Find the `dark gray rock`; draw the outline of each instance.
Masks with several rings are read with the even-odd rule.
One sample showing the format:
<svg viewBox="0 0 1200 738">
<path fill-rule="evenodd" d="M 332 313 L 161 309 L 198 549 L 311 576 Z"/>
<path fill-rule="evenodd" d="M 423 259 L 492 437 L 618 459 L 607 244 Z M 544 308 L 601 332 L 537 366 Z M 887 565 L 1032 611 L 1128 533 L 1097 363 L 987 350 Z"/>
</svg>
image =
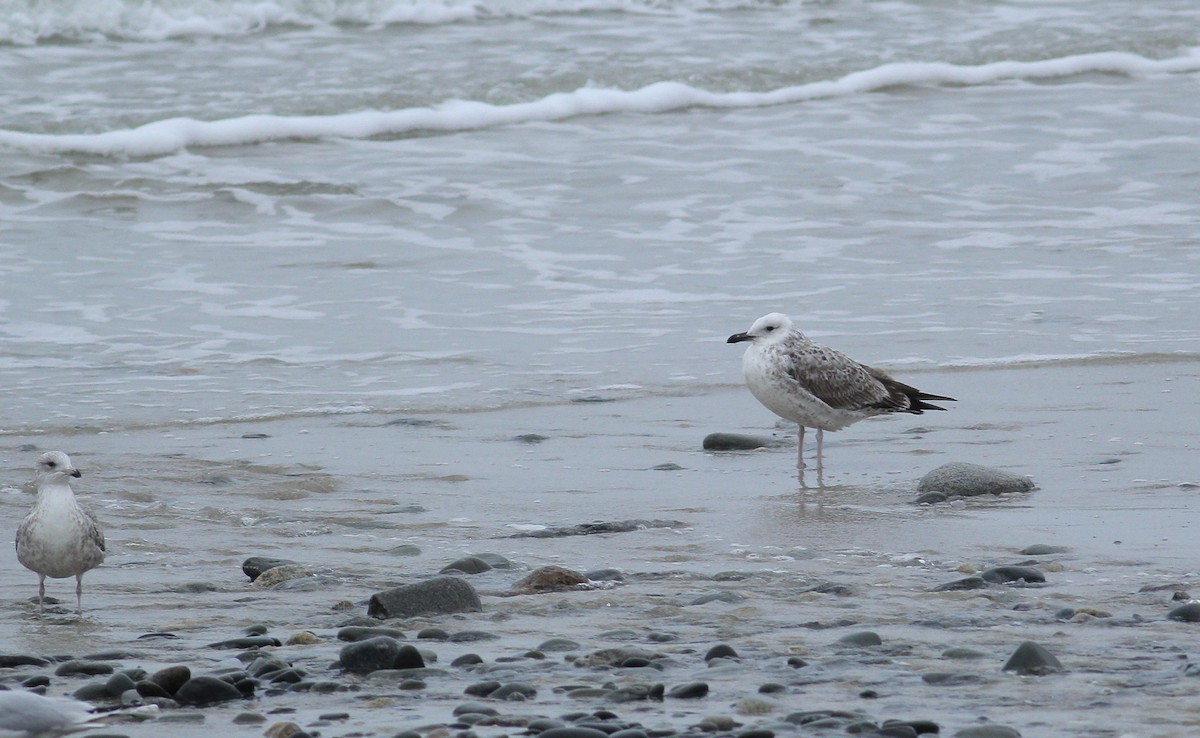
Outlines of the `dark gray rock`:
<svg viewBox="0 0 1200 738">
<path fill-rule="evenodd" d="M 538 738 L 608 738 L 609 734 L 597 729 L 585 727 L 568 726 L 564 727 L 551 728 L 538 734 Z"/>
<path fill-rule="evenodd" d="M 990 583 L 1004 583 L 1022 581 L 1029 583 L 1045 583 L 1045 575 L 1038 569 L 1026 566 L 1001 566 L 989 569 L 981 573 L 980 577 Z"/>
<path fill-rule="evenodd" d="M 405 637 L 402 631 L 398 629 L 379 626 L 380 627 L 366 626 L 347 626 L 340 629 L 337 634 L 337 639 L 341 641 L 354 642 L 365 640 L 380 636 L 385 636 L 399 640 Z"/>
<path fill-rule="evenodd" d="M 251 581 L 255 580 L 264 572 L 272 568 L 287 565 L 295 565 L 298 563 L 291 560 L 267 557 L 250 557 L 245 560 L 242 565 L 242 570 Z"/>
<path fill-rule="evenodd" d="M 965 591 L 985 588 L 988 584 L 982 577 L 976 576 L 970 576 L 939 585 L 933 591 Z"/>
<path fill-rule="evenodd" d="M 477 574 L 491 570 L 493 567 L 483 559 L 475 556 L 466 556 L 452 562 L 441 569 L 439 573 L 446 574 L 453 572 L 458 572 L 466 574 Z"/>
<path fill-rule="evenodd" d="M 706 697 L 710 689 L 706 682 L 693 682 L 674 687 L 666 692 L 666 696 L 678 699 L 694 699 Z"/>
<path fill-rule="evenodd" d="M 112 674 L 115 670 L 113 666 L 109 664 L 99 662 L 83 660 L 71 660 L 61 663 L 55 670 L 56 676 L 89 675 L 101 675 Z"/>
<path fill-rule="evenodd" d="M 1012 727 L 996 724 L 991 725 L 973 726 L 959 730 L 954 733 L 954 738 L 1021 738 L 1021 733 Z"/>
<path fill-rule="evenodd" d="M 707 662 L 717 658 L 732 659 L 738 659 L 738 654 L 732 647 L 727 644 L 717 644 L 708 650 L 703 658 Z"/>
<path fill-rule="evenodd" d="M 340 650 L 339 658 L 342 668 L 352 673 L 361 674 L 367 674 L 377 670 L 392 668 L 400 652 L 401 644 L 393 638 L 385 636 L 378 636 L 368 639 L 349 643 Z"/>
<path fill-rule="evenodd" d="M 536 688 L 528 684 L 514 682 L 506 684 L 491 693 L 489 697 L 493 699 L 500 699 L 512 701 L 522 701 L 534 698 L 537 693 Z"/>
<path fill-rule="evenodd" d="M 245 696 L 236 684 L 221 678 L 210 676 L 198 676 L 189 680 L 180 687 L 173 697 L 182 704 L 193 705 L 204 705 L 241 698 Z"/>
<path fill-rule="evenodd" d="M 695 606 L 707 604 L 712 602 L 735 603 L 740 602 L 746 598 L 742 595 L 731 591 L 722 591 L 700 595 L 686 604 L 689 606 Z"/>
<path fill-rule="evenodd" d="M 686 524 L 680 521 L 652 519 L 648 520 L 637 519 L 633 520 L 597 522 L 565 527 L 555 527 L 531 531 L 523 531 L 509 536 L 515 538 L 550 538 L 613 533 L 619 533 L 658 528 L 686 528 Z"/>
<path fill-rule="evenodd" d="M 1173 608 L 1168 614 L 1169 619 L 1185 622 L 1200 622 L 1200 602 L 1192 602 Z"/>
<path fill-rule="evenodd" d="M 937 491 L 952 496 L 976 496 L 990 494 L 994 495 L 1025 492 L 1032 490 L 1035 486 L 1031 479 L 1008 472 L 965 462 L 953 462 L 943 465 L 929 472 L 920 480 L 918 491 L 922 493 Z"/>
<path fill-rule="evenodd" d="M 450 640 L 451 634 L 443 628 L 433 626 L 424 628 L 417 632 L 417 639 L 430 640 L 436 640 L 443 641 Z"/>
<path fill-rule="evenodd" d="M 191 679 L 191 670 L 185 665 L 174 665 L 157 671 L 149 677 L 149 681 L 162 689 L 169 695 L 175 695 L 181 686 Z"/>
<path fill-rule="evenodd" d="M 836 643 L 843 646 L 864 647 L 873 647 L 882 645 L 882 639 L 878 634 L 872 631 L 862 631 L 848 634 L 838 639 Z"/>
<path fill-rule="evenodd" d="M 279 640 L 269 636 L 246 636 L 208 644 L 208 648 L 223 649 L 246 649 L 266 647 L 278 647 L 282 645 Z"/>
<path fill-rule="evenodd" d="M 463 612 L 478 612 L 483 609 L 478 595 L 472 586 L 461 578 L 449 576 L 440 576 L 428 580 L 379 592 L 371 596 L 368 607 L 368 615 L 375 618 L 397 618 Z"/>
<path fill-rule="evenodd" d="M 22 666 L 48 666 L 51 662 L 48 660 L 38 656 L 30 654 L 0 654 L 0 668 L 12 668 Z"/>
<path fill-rule="evenodd" d="M 551 652 L 576 650 L 581 647 L 579 643 L 566 638 L 557 637 L 548 639 L 539 644 L 537 648 L 540 651 L 551 651 Z"/>
<path fill-rule="evenodd" d="M 769 437 L 755 436 L 743 434 L 722 432 L 716 432 L 706 436 L 703 441 L 703 449 L 710 451 L 728 451 L 755 450 L 761 448 L 772 448 L 784 445 L 782 441 Z"/>
<path fill-rule="evenodd" d="M 424 668 L 426 664 L 421 652 L 415 647 L 409 644 L 401 644 L 399 650 L 393 663 L 390 668 L 395 669 L 409 669 Z"/>
<path fill-rule="evenodd" d="M 914 504 L 936 504 L 946 502 L 949 498 L 944 492 L 936 491 L 933 491 L 922 494 L 913 501 Z"/>
<path fill-rule="evenodd" d="M 483 663 L 482 657 L 474 653 L 467 653 L 457 657 L 451 661 L 450 666 L 455 667 L 468 666 Z"/>
<path fill-rule="evenodd" d="M 1065 671 L 1064 667 L 1056 657 L 1043 647 L 1031 641 L 1026 641 L 1020 644 L 1003 667 L 1003 671 L 1012 671 L 1024 675 L 1043 675 Z"/>
<path fill-rule="evenodd" d="M 488 552 L 479 552 L 472 556 L 485 562 L 495 569 L 510 569 L 514 566 L 513 562 L 504 556 L 499 554 Z"/>
<path fill-rule="evenodd" d="M 119 672 L 112 675 L 106 682 L 105 687 L 108 693 L 113 697 L 119 697 L 127 691 L 136 689 L 136 682 L 127 674 Z"/>
</svg>

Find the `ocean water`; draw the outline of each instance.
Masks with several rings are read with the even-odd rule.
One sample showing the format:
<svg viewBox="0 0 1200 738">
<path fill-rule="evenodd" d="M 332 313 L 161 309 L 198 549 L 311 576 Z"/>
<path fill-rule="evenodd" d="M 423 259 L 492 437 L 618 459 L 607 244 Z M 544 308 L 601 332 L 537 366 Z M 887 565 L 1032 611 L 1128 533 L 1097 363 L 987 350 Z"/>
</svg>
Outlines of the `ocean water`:
<svg viewBox="0 0 1200 738">
<path fill-rule="evenodd" d="M 478 409 L 581 399 L 695 392 L 739 382 L 738 362 L 722 339 L 768 311 L 787 311 L 806 332 L 863 360 L 891 367 L 989 366 L 1110 356 L 1194 354 L 1200 349 L 1197 169 L 1200 44 L 1193 2 L 806 2 L 588 0 L 577 2 L 0 2 L 0 398 L 2 434 L 155 426 L 310 414 Z"/>
</svg>

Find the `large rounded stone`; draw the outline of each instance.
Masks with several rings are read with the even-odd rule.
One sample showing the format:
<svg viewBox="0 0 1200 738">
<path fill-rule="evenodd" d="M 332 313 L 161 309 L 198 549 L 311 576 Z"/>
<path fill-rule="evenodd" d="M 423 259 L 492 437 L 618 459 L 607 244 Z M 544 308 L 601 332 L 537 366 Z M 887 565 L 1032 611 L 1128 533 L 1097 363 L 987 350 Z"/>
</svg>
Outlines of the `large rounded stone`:
<svg viewBox="0 0 1200 738">
<path fill-rule="evenodd" d="M 1036 487 L 1029 478 L 1004 471 L 966 462 L 952 462 L 943 465 L 927 473 L 920 481 L 918 489 L 921 493 L 937 491 L 950 495 L 966 496 L 995 495 L 1010 493 L 1027 492 Z"/>
<path fill-rule="evenodd" d="M 1042 675 L 1066 671 L 1064 667 L 1056 657 L 1043 647 L 1031 641 L 1021 643 L 1003 667 L 1003 671 L 1012 671 L 1024 675 Z"/>
<path fill-rule="evenodd" d="M 377 636 L 365 640 L 352 642 L 342 648 L 340 652 L 340 661 L 343 668 L 350 672 L 360 674 L 367 674 L 380 669 L 392 669 L 400 652 L 401 644 L 393 638 L 385 636 Z"/>
<path fill-rule="evenodd" d="M 177 701 L 183 704 L 196 705 L 203 705 L 240 698 L 244 696 L 237 686 L 230 682 L 213 676 L 199 676 L 191 679 L 182 685 L 174 696 Z"/>
<path fill-rule="evenodd" d="M 439 576 L 420 582 L 375 593 L 369 600 L 368 615 L 380 619 L 463 612 L 477 612 L 483 609 L 478 595 L 470 584 L 461 578 L 452 576 Z"/>
</svg>

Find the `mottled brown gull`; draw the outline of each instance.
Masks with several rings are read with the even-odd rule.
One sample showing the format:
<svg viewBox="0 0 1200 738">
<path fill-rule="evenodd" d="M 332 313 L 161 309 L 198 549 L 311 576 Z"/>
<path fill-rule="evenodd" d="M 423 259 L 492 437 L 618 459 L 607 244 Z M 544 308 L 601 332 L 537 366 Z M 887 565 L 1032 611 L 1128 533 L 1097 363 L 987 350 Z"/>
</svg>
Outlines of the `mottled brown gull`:
<svg viewBox="0 0 1200 738">
<path fill-rule="evenodd" d="M 43 614 L 46 577 L 63 578 L 74 576 L 76 580 L 77 614 L 82 614 L 82 574 L 100 565 L 105 556 L 105 539 L 96 519 L 77 504 L 69 479 L 82 476 L 65 453 L 53 450 L 42 455 L 36 464 L 37 500 L 31 512 L 18 527 L 16 537 L 16 553 L 21 564 L 39 575 L 38 613 Z"/>
<path fill-rule="evenodd" d="M 862 364 L 837 351 L 815 343 L 793 327 L 792 320 L 780 313 L 771 313 L 758 319 L 748 331 L 729 336 L 727 343 L 751 342 L 743 357 L 743 371 L 748 388 L 761 403 L 776 414 L 799 425 L 798 469 L 805 469 L 803 446 L 806 427 L 817 428 L 817 466 L 822 467 L 823 431 L 836 431 L 865 418 L 892 413 L 922 414 L 926 410 L 946 410 L 927 401 L 931 400 L 954 401 L 951 397 L 928 394 L 895 380 L 884 371 Z"/>
</svg>

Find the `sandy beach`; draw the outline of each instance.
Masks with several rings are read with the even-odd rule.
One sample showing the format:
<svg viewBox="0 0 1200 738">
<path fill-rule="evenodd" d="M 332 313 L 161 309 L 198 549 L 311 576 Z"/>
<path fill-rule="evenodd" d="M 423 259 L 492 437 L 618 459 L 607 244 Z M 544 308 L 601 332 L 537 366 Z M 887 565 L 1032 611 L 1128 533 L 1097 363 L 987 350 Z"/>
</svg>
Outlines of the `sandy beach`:
<svg viewBox="0 0 1200 738">
<path fill-rule="evenodd" d="M 1065 365 L 909 373 L 910 379 L 960 399 L 952 412 L 868 421 L 827 437 L 824 486 L 799 487 L 794 466 L 794 428 L 780 425 L 741 388 L 719 387 L 700 395 L 630 399 L 589 396 L 577 402 L 474 413 L 321 416 L 2 439 L 7 479 L 20 480 L 36 449 L 64 448 L 85 474 L 74 486 L 83 504 L 98 511 L 109 536 L 109 560 L 86 577 L 82 621 L 67 613 L 34 617 L 36 578 L 7 553 L 0 575 L 9 604 L 0 622 L 4 652 L 62 659 L 93 654 L 117 670 L 188 664 L 195 674 L 231 666 L 233 652 L 207 647 L 258 625 L 280 640 L 311 630 L 315 643 L 264 649 L 310 675 L 354 690 L 317 694 L 260 684 L 253 698 L 113 719 L 103 732 L 130 735 L 205 735 L 231 727 L 248 736 L 284 719 L 320 735 L 392 735 L 408 729 L 455 732 L 453 711 L 470 685 L 488 679 L 529 684 L 537 695 L 521 701 L 492 700 L 502 719 L 471 728 L 479 736 L 513 734 L 530 720 L 604 708 L 651 731 L 692 732 L 706 718 L 724 718 L 702 730 L 731 735 L 754 729 L 810 734 L 815 728 L 784 719 L 801 710 L 850 711 L 869 721 L 925 719 L 946 734 L 987 723 L 1010 726 L 1026 736 L 1176 736 L 1193 730 L 1199 716 L 1182 696 L 1194 692 L 1196 670 L 1190 656 L 1197 625 L 1165 617 L 1200 585 L 1193 543 L 1197 432 L 1181 399 L 1195 396 L 1200 364 L 1182 356 L 1154 361 L 1091 361 Z M 392 677 L 349 675 L 336 668 L 341 626 L 362 622 L 371 593 L 430 577 L 459 557 L 485 552 L 501 555 L 513 566 L 465 576 L 481 596 L 483 611 L 388 623 L 437 659 L 416 690 Z M 1032 477 L 1038 488 L 1027 494 L 914 506 L 918 478 L 949 460 L 978 463 Z M 620 575 L 579 591 L 513 596 L 509 588 L 534 568 L 551 564 L 583 572 L 617 569 Z M 617 704 L 586 690 L 575 697 L 563 687 L 627 683 L 708 684 L 706 697 Z M 279 556 L 301 563 L 314 575 L 267 590 L 250 583 L 239 566 L 247 556 Z M 1029 564 L 1044 572 L 1045 582 L 937 592 L 939 587 L 995 566 Z M 1064 673 L 1022 677 L 1001 670 L 1014 649 L 1029 639 L 1051 651 L 1065 667 Z M 704 435 L 717 431 L 774 435 L 785 443 L 769 450 L 709 454 L 700 449 Z M 614 647 L 641 649 L 660 661 L 656 669 L 580 665 L 597 652 Z M 3 668 L 7 684 L 48 673 L 47 694 L 72 694 L 88 679 L 56 676 L 53 665 Z M 546 528 L 645 520 L 646 527 L 618 533 L 529 537 Z M 32 499 L 14 484 L 2 496 L 4 529 L 13 531 Z M 426 626 L 491 634 L 481 642 L 414 637 Z M 882 645 L 851 648 L 838 640 L 864 630 L 878 634 Z M 552 637 L 575 642 L 567 651 L 527 655 Z M 724 642 L 739 658 L 705 663 L 704 653 Z M 51 581 L 48 594 L 73 604 L 70 583 Z M 450 661 L 469 652 L 482 656 L 482 665 L 451 668 Z M 1062 548 L 1040 557 L 1020 553 L 1035 543 Z M 970 649 L 975 658 L 948 658 L 951 648 Z"/>
</svg>

